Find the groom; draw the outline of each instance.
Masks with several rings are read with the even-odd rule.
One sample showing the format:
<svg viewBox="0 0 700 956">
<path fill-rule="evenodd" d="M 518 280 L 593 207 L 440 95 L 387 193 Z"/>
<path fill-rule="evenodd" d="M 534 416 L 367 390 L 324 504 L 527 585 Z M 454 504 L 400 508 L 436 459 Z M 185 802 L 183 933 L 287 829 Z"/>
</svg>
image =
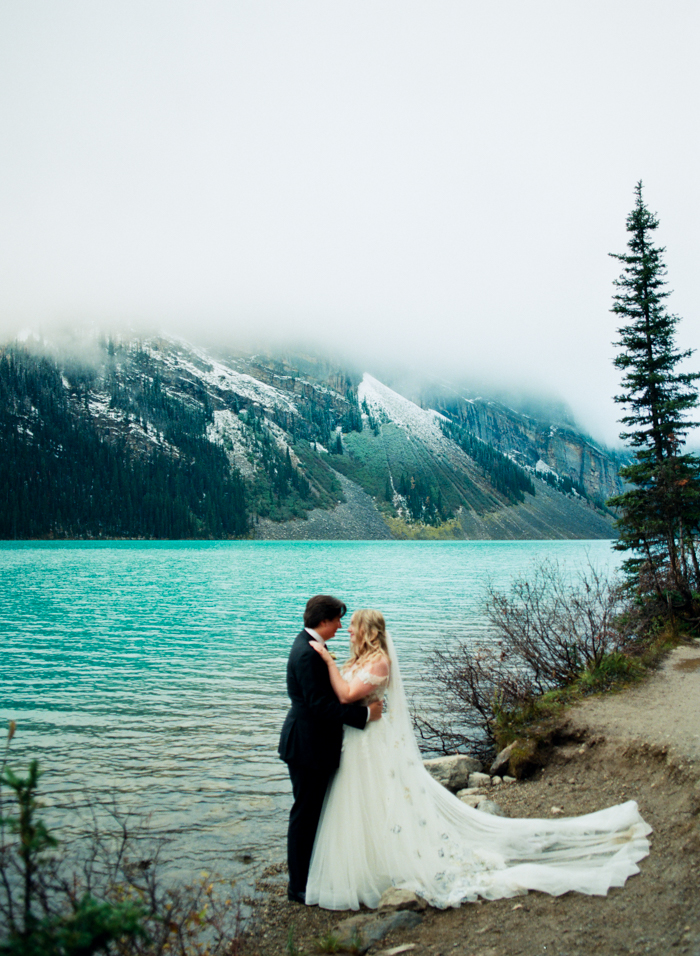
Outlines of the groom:
<svg viewBox="0 0 700 956">
<path fill-rule="evenodd" d="M 310 645 L 311 640 L 326 642 L 336 634 L 346 610 L 345 604 L 330 595 L 314 595 L 307 603 L 304 615 L 304 629 L 296 637 L 289 656 L 287 668 L 287 688 L 292 705 L 283 724 L 278 751 L 281 759 L 287 763 L 292 784 L 294 801 L 289 817 L 288 840 L 289 901 L 305 903 L 305 890 L 314 840 L 327 787 L 339 764 L 344 723 L 363 730 L 367 722 L 380 719 L 382 712 L 382 702 L 374 702 L 369 707 L 358 704 L 341 705 L 332 689 L 327 667 L 322 658 Z"/>
</svg>

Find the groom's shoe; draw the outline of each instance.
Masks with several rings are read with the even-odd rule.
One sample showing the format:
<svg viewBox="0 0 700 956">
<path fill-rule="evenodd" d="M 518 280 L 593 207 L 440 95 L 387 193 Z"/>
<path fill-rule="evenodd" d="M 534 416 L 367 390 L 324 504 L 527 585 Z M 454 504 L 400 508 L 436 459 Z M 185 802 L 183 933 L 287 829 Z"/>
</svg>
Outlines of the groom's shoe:
<svg viewBox="0 0 700 956">
<path fill-rule="evenodd" d="M 290 902 L 295 902 L 300 904 L 305 905 L 305 892 L 294 892 L 288 887 L 287 897 Z"/>
</svg>

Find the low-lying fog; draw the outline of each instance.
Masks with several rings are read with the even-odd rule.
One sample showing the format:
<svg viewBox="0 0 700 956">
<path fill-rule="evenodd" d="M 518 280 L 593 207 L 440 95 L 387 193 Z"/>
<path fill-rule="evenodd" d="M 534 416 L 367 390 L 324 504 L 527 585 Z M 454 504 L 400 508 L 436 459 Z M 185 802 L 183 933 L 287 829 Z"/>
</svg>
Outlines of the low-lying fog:
<svg viewBox="0 0 700 956">
<path fill-rule="evenodd" d="M 318 350 L 394 380 L 448 379 L 522 407 L 533 402 L 568 406 L 579 425 L 603 443 L 616 444 L 620 411 L 611 398 L 620 388 L 612 363 L 616 323 L 609 310 L 620 264 L 607 255 L 626 249 L 625 221 L 641 177 L 648 205 L 660 215 L 659 244 L 668 246 L 670 309 L 680 315 L 679 347 L 698 343 L 699 255 L 698 125 L 694 121 L 700 64 L 695 48 L 700 6 L 686 1 L 660 7 L 651 0 L 595 0 L 580 6 L 545 0 L 480 4 L 458 0 L 356 0 L 352 3 L 214 0 L 122 0 L 117 4 L 34 2 L 4 6 L 0 13 L 0 206 L 0 338 L 26 328 L 164 328 L 205 345 L 265 344 Z"/>
</svg>

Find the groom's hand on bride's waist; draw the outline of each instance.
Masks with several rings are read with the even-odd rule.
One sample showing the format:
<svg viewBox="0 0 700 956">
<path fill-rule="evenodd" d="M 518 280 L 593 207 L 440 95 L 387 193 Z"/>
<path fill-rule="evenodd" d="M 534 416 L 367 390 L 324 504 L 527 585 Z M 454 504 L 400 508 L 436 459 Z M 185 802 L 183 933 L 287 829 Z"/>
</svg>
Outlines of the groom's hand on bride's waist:
<svg viewBox="0 0 700 956">
<path fill-rule="evenodd" d="M 374 721 L 378 720 L 382 717 L 383 705 L 383 701 L 379 700 L 380 701 L 375 701 L 368 705 L 369 714 L 368 721 Z"/>
</svg>

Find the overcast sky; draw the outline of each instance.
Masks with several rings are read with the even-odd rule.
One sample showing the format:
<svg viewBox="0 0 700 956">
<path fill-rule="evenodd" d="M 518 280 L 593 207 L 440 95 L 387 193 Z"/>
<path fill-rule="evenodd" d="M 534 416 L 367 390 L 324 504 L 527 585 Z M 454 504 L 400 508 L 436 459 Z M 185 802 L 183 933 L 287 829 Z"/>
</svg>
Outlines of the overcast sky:
<svg viewBox="0 0 700 956">
<path fill-rule="evenodd" d="M 626 251 L 625 220 L 641 177 L 647 203 L 660 217 L 659 243 L 667 246 L 671 310 L 682 317 L 678 341 L 687 348 L 700 345 L 699 4 L 696 0 L 480 0 L 317 0 L 136 0 L 23 0 L 0 5 L 0 332 L 72 321 L 163 326 L 198 339 L 262 332 L 277 341 L 292 337 L 364 356 L 365 365 L 395 354 L 412 367 L 534 388 L 562 396 L 595 437 L 612 443 L 617 436 L 611 283 L 621 268 L 607 253 Z"/>
</svg>

